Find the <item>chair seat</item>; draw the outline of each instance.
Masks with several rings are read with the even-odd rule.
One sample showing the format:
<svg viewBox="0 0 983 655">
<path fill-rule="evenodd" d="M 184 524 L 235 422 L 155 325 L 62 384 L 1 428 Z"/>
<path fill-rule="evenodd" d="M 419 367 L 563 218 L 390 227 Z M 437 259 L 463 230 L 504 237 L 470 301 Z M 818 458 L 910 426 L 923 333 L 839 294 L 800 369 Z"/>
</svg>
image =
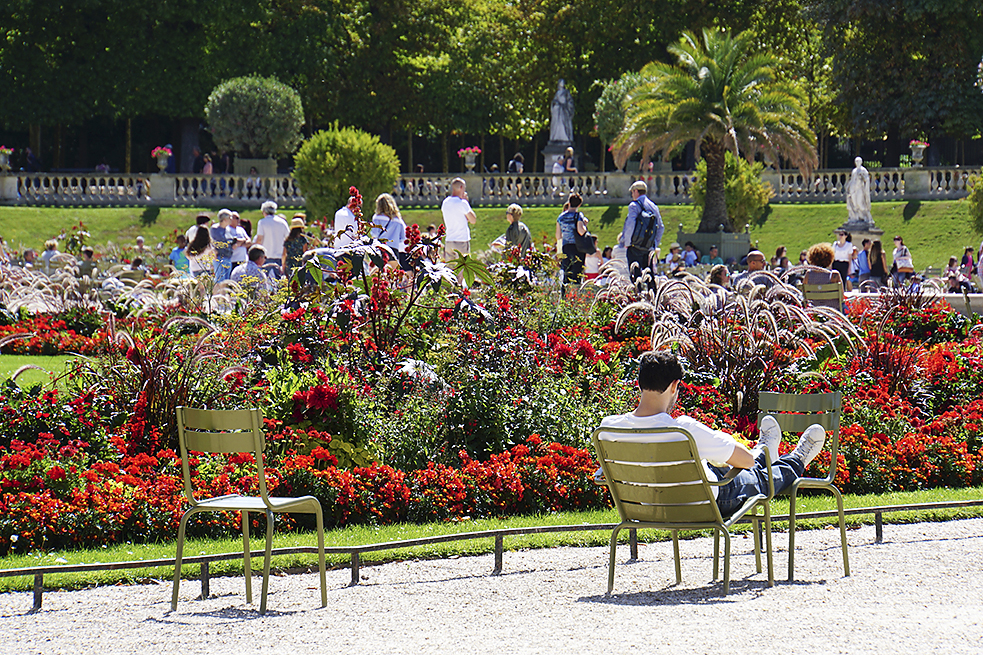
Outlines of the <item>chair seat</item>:
<svg viewBox="0 0 983 655">
<path fill-rule="evenodd" d="M 196 506 L 203 510 L 254 511 L 265 512 L 268 508 L 261 497 L 255 497 L 235 495 L 199 500 Z M 317 500 L 311 496 L 303 497 L 269 497 L 271 511 L 281 511 L 291 508 L 307 505 Z"/>
</svg>

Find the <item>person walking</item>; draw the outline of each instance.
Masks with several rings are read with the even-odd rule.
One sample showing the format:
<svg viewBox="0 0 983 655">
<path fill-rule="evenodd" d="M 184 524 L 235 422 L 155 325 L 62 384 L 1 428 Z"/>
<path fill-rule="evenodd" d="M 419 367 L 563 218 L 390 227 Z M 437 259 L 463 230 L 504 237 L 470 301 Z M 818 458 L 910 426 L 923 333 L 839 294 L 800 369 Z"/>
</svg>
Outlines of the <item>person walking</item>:
<svg viewBox="0 0 983 655">
<path fill-rule="evenodd" d="M 457 258 L 460 255 L 470 255 L 470 225 L 476 224 L 476 215 L 469 203 L 465 179 L 458 177 L 451 181 L 451 195 L 444 199 L 441 206 L 441 210 L 445 227 L 445 238 L 443 250 L 443 257 L 445 261 Z"/>
<path fill-rule="evenodd" d="M 915 272 L 912 256 L 909 250 L 904 244 L 902 237 L 897 234 L 893 239 L 895 247 L 893 254 L 892 275 L 896 288 L 902 286 L 905 281 L 914 276 Z"/>
<path fill-rule="evenodd" d="M 653 253 L 658 257 L 658 247 L 664 232 L 664 225 L 658 208 L 653 201 L 647 198 L 647 184 L 640 180 L 633 183 L 630 188 L 632 200 L 629 204 L 627 215 L 622 232 L 619 238 L 618 245 L 627 249 L 627 256 L 631 278 L 635 280 L 649 265 L 649 261 Z"/>
<path fill-rule="evenodd" d="M 406 225 L 401 216 L 394 198 L 391 194 L 383 193 L 377 197 L 375 214 L 372 219 L 373 226 L 370 231 L 373 238 L 377 239 L 390 247 L 395 253 L 400 267 L 404 270 L 408 270 L 409 261 L 406 249 Z"/>
<path fill-rule="evenodd" d="M 303 213 L 298 213 L 293 216 L 290 226 L 290 231 L 283 244 L 284 260 L 284 273 L 287 278 L 291 277 L 296 269 L 302 265 L 303 256 L 309 247 L 309 243 L 308 239 L 304 233 L 306 226 L 306 217 Z"/>
<path fill-rule="evenodd" d="M 587 218 L 579 211 L 583 201 L 578 193 L 571 193 L 568 200 L 569 209 L 560 214 L 557 220 L 555 234 L 558 253 L 562 252 L 564 258 L 561 262 L 565 283 L 580 283 L 585 261 L 585 253 L 579 251 L 576 244 L 575 232 L 581 236 L 587 233 Z"/>
<path fill-rule="evenodd" d="M 276 213 L 278 208 L 277 204 L 272 201 L 266 201 L 261 206 L 263 217 L 258 221 L 257 228 L 256 244 L 265 246 L 267 270 L 272 271 L 274 279 L 279 279 L 283 272 L 283 245 L 290 232 L 290 226 L 284 217 Z"/>
<path fill-rule="evenodd" d="M 871 246 L 870 252 L 868 255 L 868 261 L 870 268 L 869 280 L 875 282 L 878 287 L 886 286 L 888 269 L 886 259 L 886 254 L 883 249 L 881 240 L 874 240 Z"/>
</svg>

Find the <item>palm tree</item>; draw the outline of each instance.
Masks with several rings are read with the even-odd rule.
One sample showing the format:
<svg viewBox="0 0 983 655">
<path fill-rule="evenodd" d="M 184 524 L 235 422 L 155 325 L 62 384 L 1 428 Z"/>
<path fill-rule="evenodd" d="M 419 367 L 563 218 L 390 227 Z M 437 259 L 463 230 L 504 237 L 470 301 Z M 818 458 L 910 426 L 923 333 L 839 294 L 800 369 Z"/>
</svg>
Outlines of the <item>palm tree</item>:
<svg viewBox="0 0 983 655">
<path fill-rule="evenodd" d="M 691 140 L 695 141 L 696 157 L 705 157 L 707 164 L 705 208 L 698 232 L 715 232 L 721 224 L 727 232 L 734 229 L 727 215 L 724 187 L 724 162 L 727 149 L 751 162 L 759 154 L 768 163 L 777 164 L 779 154 L 808 176 L 816 165 L 815 135 L 808 125 L 805 96 L 796 86 L 776 78 L 777 59 L 770 54 L 750 52 L 751 38 L 747 32 L 731 37 L 728 32 L 704 28 L 701 40 L 691 33 L 684 33 L 679 43 L 668 48 L 679 62 L 675 65 L 652 61 L 640 71 L 645 81 L 628 94 L 626 124 L 615 143 L 615 160 L 621 168 L 631 153 L 643 149 L 643 158 L 660 150 L 666 159 Z"/>
</svg>

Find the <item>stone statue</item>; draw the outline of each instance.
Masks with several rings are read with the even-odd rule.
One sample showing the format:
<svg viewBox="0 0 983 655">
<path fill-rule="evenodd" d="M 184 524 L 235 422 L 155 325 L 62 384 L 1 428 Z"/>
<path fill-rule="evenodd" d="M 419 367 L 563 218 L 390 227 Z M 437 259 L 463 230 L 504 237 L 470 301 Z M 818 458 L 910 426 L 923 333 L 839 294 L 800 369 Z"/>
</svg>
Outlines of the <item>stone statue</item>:
<svg viewBox="0 0 983 655">
<path fill-rule="evenodd" d="M 550 143 L 572 143 L 573 139 L 572 122 L 574 111 L 574 106 L 572 96 L 566 88 L 564 80 L 560 79 L 558 87 L 551 104 Z"/>
<path fill-rule="evenodd" d="M 862 164 L 863 160 L 858 155 L 855 159 L 855 167 L 852 172 L 851 177 L 845 188 L 849 224 L 857 224 L 874 225 L 871 213 L 870 188 L 870 175 L 868 171 Z"/>
</svg>

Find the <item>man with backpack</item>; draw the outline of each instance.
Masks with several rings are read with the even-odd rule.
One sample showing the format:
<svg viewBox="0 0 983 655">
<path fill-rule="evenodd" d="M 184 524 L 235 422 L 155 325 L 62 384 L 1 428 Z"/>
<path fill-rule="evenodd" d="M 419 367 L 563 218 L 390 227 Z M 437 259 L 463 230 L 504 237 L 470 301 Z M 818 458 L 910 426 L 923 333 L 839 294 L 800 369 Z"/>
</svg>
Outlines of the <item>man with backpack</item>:
<svg viewBox="0 0 983 655">
<path fill-rule="evenodd" d="M 633 280 L 641 274 L 649 265 L 651 253 L 657 250 L 664 231 L 664 227 L 659 210 L 653 201 L 647 198 L 647 185 L 645 181 L 640 180 L 633 183 L 630 188 L 632 199 L 628 207 L 628 214 L 619 241 L 619 246 L 625 247 L 630 271 Z M 638 271 L 636 274 L 634 264 L 638 264 Z"/>
</svg>

